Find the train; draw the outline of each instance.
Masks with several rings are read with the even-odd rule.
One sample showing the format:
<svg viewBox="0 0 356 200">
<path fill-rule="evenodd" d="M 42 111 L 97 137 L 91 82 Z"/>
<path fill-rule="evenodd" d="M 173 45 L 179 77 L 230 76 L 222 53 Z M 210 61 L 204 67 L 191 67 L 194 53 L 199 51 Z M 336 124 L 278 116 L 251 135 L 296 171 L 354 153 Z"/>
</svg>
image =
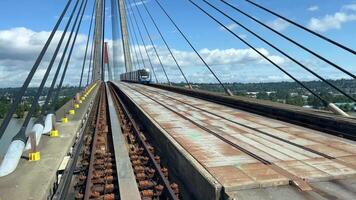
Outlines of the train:
<svg viewBox="0 0 356 200">
<path fill-rule="evenodd" d="M 139 83 L 144 84 L 150 84 L 151 82 L 151 73 L 149 69 L 145 68 L 143 69 L 141 69 L 129 72 L 124 73 L 120 75 L 120 80 L 123 81 Z"/>
</svg>

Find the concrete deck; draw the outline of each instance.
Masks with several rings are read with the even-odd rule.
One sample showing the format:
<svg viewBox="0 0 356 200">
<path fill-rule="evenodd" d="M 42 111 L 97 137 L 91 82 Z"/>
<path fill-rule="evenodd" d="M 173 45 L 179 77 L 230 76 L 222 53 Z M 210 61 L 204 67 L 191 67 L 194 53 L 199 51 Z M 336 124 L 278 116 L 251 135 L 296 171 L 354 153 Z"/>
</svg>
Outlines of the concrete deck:
<svg viewBox="0 0 356 200">
<path fill-rule="evenodd" d="M 188 96 L 142 85 L 122 83 L 115 83 L 120 89 L 162 132 L 163 136 L 167 137 L 171 142 L 190 162 L 203 177 L 217 189 L 221 188 L 222 193 L 232 198 L 245 199 L 255 199 L 251 191 L 263 192 L 273 188 L 277 191 L 280 197 L 270 199 L 285 199 L 282 192 L 287 192 L 292 198 L 307 199 L 311 196 L 315 199 L 331 199 L 324 196 L 328 194 L 328 183 L 340 180 L 355 182 L 356 178 L 356 143 L 351 141 L 329 135 L 321 132 L 254 114 Z M 288 184 L 296 177 L 305 180 L 312 188 L 312 192 L 301 192 Z M 356 198 L 356 191 L 354 187 L 333 192 L 341 192 L 340 196 Z M 216 192 L 216 196 L 208 199 L 220 199 L 219 192 Z M 191 187 L 199 191 L 196 181 Z M 259 157 L 271 164 L 262 163 Z M 289 190 L 299 194 L 299 196 L 293 195 Z M 228 143 L 233 143 L 235 147 Z"/>
<path fill-rule="evenodd" d="M 57 176 L 56 173 L 64 157 L 66 156 L 74 142 L 77 135 L 82 129 L 85 122 L 83 122 L 85 114 L 89 112 L 89 108 L 90 102 L 94 100 L 95 95 L 97 94 L 98 86 L 88 95 L 85 101 L 81 104 L 79 109 L 76 109 L 76 114 L 73 116 L 68 115 L 69 121 L 68 123 L 64 124 L 58 122 L 57 126 L 60 136 L 56 138 L 51 138 L 43 134 L 39 146 L 41 154 L 41 160 L 39 161 L 30 162 L 27 160 L 28 152 L 24 152 L 23 156 L 16 170 L 10 175 L 0 178 L 0 200 L 19 199 L 39 200 L 46 199 L 53 193 L 52 189 L 57 180 Z M 66 103 L 57 113 L 57 120 L 60 120 L 64 112 L 68 112 L 71 103 Z"/>
</svg>

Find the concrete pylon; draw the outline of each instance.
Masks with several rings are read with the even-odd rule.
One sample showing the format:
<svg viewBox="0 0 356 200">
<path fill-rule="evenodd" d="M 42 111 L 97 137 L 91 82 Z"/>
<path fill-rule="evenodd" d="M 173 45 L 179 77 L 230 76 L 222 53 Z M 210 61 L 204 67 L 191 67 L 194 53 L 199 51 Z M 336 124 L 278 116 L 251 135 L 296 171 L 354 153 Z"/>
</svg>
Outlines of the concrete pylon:
<svg viewBox="0 0 356 200">
<path fill-rule="evenodd" d="M 93 82 L 94 82 L 101 79 L 102 57 L 102 52 L 103 48 L 102 41 L 102 35 L 103 27 L 102 29 L 103 17 L 103 0 L 96 0 L 96 10 L 95 17 L 94 46 L 93 69 L 92 78 Z"/>
<path fill-rule="evenodd" d="M 125 66 L 126 72 L 128 72 L 132 71 L 132 62 L 130 53 L 129 42 L 129 37 L 127 27 L 126 15 L 126 11 L 125 0 L 119 0 L 119 6 L 120 18 L 121 28 L 122 40 L 124 55 Z"/>
</svg>

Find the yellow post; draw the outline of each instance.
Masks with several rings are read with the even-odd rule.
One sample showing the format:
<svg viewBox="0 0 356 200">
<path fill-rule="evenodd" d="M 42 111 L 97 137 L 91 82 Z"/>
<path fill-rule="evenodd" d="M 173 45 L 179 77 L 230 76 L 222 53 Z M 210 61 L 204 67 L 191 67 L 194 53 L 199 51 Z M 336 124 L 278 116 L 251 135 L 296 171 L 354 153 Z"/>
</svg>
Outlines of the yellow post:
<svg viewBox="0 0 356 200">
<path fill-rule="evenodd" d="M 63 122 L 61 123 L 68 123 L 69 119 L 67 117 L 63 117 L 61 121 Z"/>
<path fill-rule="evenodd" d="M 59 135 L 59 134 L 58 130 L 51 130 L 50 133 L 50 137 L 58 137 Z"/>
<path fill-rule="evenodd" d="M 38 151 L 34 152 L 30 152 L 29 155 L 29 161 L 36 161 L 40 160 L 40 152 Z"/>
<path fill-rule="evenodd" d="M 69 111 L 70 116 L 71 115 L 75 115 L 75 111 L 76 110 L 72 109 L 70 110 Z"/>
</svg>

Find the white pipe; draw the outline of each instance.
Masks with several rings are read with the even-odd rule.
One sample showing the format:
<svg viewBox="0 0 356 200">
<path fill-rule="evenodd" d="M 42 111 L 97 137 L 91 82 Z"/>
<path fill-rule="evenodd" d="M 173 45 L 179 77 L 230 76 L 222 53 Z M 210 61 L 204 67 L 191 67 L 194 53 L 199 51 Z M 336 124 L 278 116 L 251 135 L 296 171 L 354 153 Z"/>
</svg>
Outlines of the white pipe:
<svg viewBox="0 0 356 200">
<path fill-rule="evenodd" d="M 52 125 L 54 114 L 49 114 L 47 116 L 46 115 L 45 124 L 42 134 L 48 134 L 53 128 L 53 123 Z"/>
<path fill-rule="evenodd" d="M 39 144 L 41 136 L 43 132 L 43 130 L 44 128 L 42 124 L 35 124 L 32 128 L 31 133 L 33 133 L 34 132 L 36 136 L 36 147 Z M 27 150 L 31 149 L 31 142 L 29 138 L 27 141 L 27 142 L 25 150 Z"/>
<path fill-rule="evenodd" d="M 13 172 L 16 168 L 20 160 L 20 159 L 25 147 L 25 143 L 23 141 L 19 140 L 15 140 L 13 141 L 12 141 L 4 158 L 0 166 L 0 177 L 6 176 L 7 175 Z"/>
<path fill-rule="evenodd" d="M 334 104 L 333 103 L 329 103 L 328 105 L 328 109 L 334 113 L 340 115 L 341 115 L 345 117 L 350 117 L 350 116 Z"/>
</svg>

